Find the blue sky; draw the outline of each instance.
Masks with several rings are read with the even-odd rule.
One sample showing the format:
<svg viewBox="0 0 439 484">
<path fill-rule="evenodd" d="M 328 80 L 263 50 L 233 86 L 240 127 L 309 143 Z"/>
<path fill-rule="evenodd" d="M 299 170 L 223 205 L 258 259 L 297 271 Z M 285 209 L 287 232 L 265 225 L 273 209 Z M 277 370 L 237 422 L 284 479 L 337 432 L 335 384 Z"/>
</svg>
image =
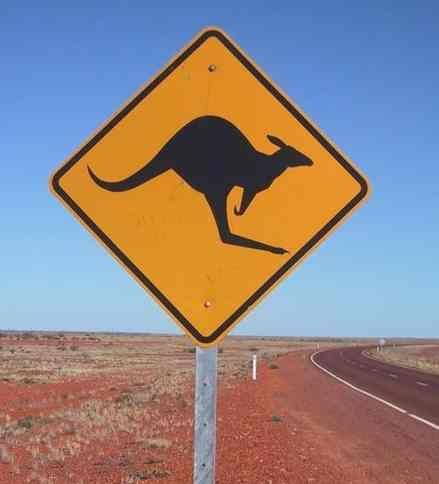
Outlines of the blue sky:
<svg viewBox="0 0 439 484">
<path fill-rule="evenodd" d="M 4 3 L 0 17 L 0 103 L 2 115 L 0 134 L 0 252 L 1 256 L 0 329 L 50 329 L 177 332 L 177 327 L 47 191 L 48 175 L 98 126 L 202 28 L 212 24 L 224 29 L 368 175 L 373 188 L 372 198 L 239 325 L 235 333 L 289 335 L 416 336 L 439 337 L 438 271 L 439 267 L 439 95 L 439 4 L 435 2 L 390 1 L 348 2 L 223 2 L 214 8 L 207 2 L 159 2 L 160 7 L 150 7 L 148 2 L 75 2 L 69 6 L 45 1 Z"/>
</svg>

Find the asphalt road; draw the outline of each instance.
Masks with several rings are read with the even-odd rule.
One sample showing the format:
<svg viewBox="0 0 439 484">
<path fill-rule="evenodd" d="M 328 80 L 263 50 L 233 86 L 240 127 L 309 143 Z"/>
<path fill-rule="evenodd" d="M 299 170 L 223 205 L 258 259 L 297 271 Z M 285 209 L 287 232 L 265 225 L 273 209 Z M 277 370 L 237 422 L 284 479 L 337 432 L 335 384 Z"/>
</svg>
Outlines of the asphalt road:
<svg viewBox="0 0 439 484">
<path fill-rule="evenodd" d="M 364 355 L 364 347 L 354 347 L 352 348 L 341 348 L 323 351 L 314 355 L 314 361 L 322 367 L 351 384 L 384 400 L 399 407 L 415 418 L 425 419 L 439 426 L 439 375 L 432 375 L 378 361 Z"/>
</svg>

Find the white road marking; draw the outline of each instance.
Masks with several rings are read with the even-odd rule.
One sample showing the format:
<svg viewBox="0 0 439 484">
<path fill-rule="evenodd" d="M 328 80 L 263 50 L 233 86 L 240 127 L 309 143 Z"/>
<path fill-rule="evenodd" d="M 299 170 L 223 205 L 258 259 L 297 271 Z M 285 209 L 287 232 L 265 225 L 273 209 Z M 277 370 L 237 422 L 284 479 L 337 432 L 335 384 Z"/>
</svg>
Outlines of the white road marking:
<svg viewBox="0 0 439 484">
<path fill-rule="evenodd" d="M 425 424 L 436 429 L 437 430 L 439 430 L 439 426 L 434 424 L 431 422 L 416 415 L 409 413 L 408 412 L 408 416 L 412 417 L 412 418 Z"/>
<path fill-rule="evenodd" d="M 429 386 L 428 384 L 420 381 L 415 382 L 419 385 L 424 386 Z"/>
<path fill-rule="evenodd" d="M 428 426 L 436 430 L 439 430 L 439 426 L 432 422 L 428 420 L 422 418 L 414 414 L 410 413 L 406 410 L 364 390 L 351 384 L 345 380 L 337 376 L 317 363 L 314 358 L 319 353 L 319 351 L 312 354 L 310 358 L 312 363 L 321 370 L 337 380 L 342 383 L 346 385 L 350 388 L 377 401 L 386 405 L 391 408 L 416 420 L 423 423 Z"/>
<path fill-rule="evenodd" d="M 394 378 L 398 378 L 398 376 L 394 374 L 390 373 L 391 374 L 387 374 L 391 377 Z"/>
</svg>

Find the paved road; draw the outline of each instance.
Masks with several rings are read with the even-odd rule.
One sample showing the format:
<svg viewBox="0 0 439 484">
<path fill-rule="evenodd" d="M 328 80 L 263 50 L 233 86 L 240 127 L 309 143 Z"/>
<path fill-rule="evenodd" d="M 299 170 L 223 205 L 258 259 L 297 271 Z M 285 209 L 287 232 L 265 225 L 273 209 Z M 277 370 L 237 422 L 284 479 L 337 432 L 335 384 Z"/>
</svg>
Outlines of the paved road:
<svg viewBox="0 0 439 484">
<path fill-rule="evenodd" d="M 349 383 L 405 410 L 409 413 L 433 423 L 439 426 L 439 376 L 431 375 L 414 370 L 400 367 L 372 359 L 363 354 L 364 348 L 355 347 L 353 348 L 340 348 L 332 350 L 323 351 L 314 355 L 314 361 L 321 366 Z"/>
</svg>

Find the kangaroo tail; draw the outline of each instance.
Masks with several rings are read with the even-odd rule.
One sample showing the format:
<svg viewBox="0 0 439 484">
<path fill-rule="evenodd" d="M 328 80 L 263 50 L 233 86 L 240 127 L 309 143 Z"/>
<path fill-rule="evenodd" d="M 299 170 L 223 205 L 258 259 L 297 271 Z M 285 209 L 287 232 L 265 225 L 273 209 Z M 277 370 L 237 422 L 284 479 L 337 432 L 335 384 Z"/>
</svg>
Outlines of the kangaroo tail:
<svg viewBox="0 0 439 484">
<path fill-rule="evenodd" d="M 171 168 L 170 165 L 156 158 L 153 160 L 138 171 L 124 179 L 119 181 L 107 181 L 100 178 L 93 172 L 89 166 L 87 167 L 89 175 L 98 186 L 106 190 L 114 192 L 120 192 L 129 190 L 137 187 L 161 174 Z"/>
</svg>

